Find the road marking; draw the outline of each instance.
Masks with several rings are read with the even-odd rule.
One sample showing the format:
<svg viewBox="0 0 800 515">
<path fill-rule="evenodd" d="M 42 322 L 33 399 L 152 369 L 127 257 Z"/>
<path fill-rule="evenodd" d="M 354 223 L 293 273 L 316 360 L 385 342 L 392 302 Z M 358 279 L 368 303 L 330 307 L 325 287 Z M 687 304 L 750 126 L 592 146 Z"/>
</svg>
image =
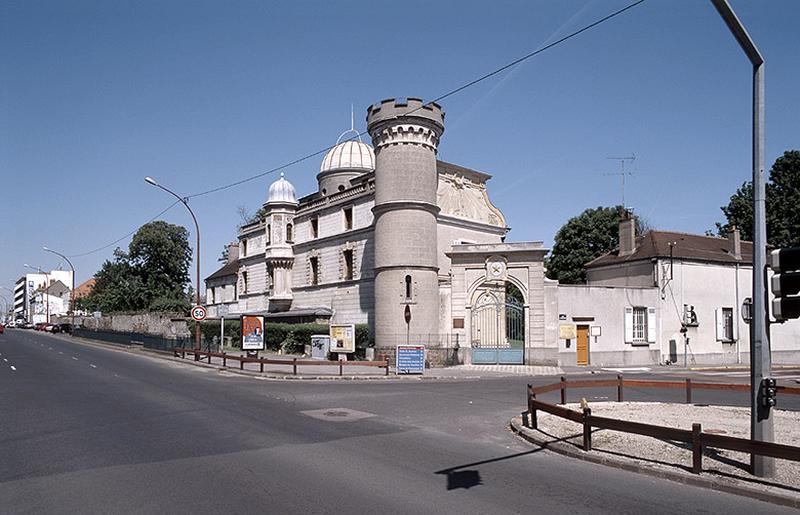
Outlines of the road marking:
<svg viewBox="0 0 800 515">
<path fill-rule="evenodd" d="M 72 356 L 73 361 L 74 360 L 78 360 L 78 358 L 74 356 Z"/>
<path fill-rule="evenodd" d="M 12 371 L 16 371 L 17 369 L 16 370 L 15 366 L 11 365 L 10 367 Z"/>
<path fill-rule="evenodd" d="M 5 358 L 3 358 L 4 362 L 8 362 L 9 361 Z"/>
<path fill-rule="evenodd" d="M 52 347 L 48 347 L 49 350 L 53 350 L 53 348 Z"/>
<path fill-rule="evenodd" d="M 95 368 L 97 368 L 97 366 L 93 364 L 90 364 L 90 367 Z"/>
<path fill-rule="evenodd" d="M 59 351 L 59 354 L 63 354 L 63 352 L 61 351 Z"/>
</svg>

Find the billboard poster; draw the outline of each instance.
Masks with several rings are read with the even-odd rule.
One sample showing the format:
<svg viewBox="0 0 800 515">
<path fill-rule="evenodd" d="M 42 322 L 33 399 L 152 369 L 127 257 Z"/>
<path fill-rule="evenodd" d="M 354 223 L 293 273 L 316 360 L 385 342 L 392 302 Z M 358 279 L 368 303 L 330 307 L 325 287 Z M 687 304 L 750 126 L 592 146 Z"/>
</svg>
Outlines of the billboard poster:
<svg viewBox="0 0 800 515">
<path fill-rule="evenodd" d="M 242 337 L 242 350 L 265 350 L 264 331 L 265 325 L 263 316 L 249 315 L 242 315 L 241 319 Z"/>
<path fill-rule="evenodd" d="M 333 325 L 330 325 L 330 352 L 341 353 L 355 353 L 355 326 L 352 324 L 343 324 Z"/>
</svg>

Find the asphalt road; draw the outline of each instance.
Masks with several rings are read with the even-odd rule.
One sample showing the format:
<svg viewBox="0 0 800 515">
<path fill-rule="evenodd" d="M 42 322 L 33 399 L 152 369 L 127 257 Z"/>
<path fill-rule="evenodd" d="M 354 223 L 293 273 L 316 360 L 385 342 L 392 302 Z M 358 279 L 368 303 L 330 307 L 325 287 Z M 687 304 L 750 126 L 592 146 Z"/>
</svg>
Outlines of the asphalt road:
<svg viewBox="0 0 800 515">
<path fill-rule="evenodd" d="M 523 410 L 526 378 L 452 381 L 300 382 L 258 380 L 143 355 L 83 345 L 32 331 L 8 330 L 0 339 L 0 513 L 483 513 L 789 513 L 791 509 L 578 461 L 531 448 L 506 429 L 508 419 Z M 747 403 L 747 397 L 708 391 L 708 401 Z M 652 392 L 630 390 L 626 399 L 652 398 Z"/>
</svg>

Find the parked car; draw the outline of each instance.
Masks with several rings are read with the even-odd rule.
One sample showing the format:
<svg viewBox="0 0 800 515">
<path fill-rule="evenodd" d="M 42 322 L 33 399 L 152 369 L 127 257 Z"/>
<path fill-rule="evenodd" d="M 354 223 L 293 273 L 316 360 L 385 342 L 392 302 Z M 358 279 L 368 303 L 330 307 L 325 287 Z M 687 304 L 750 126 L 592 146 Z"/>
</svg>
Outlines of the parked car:
<svg viewBox="0 0 800 515">
<path fill-rule="evenodd" d="M 4 324 L 0 323 L 0 334 L 3 334 L 4 332 L 5 327 Z"/>
<path fill-rule="evenodd" d="M 70 334 L 72 334 L 72 330 L 73 330 L 72 324 L 68 323 L 62 323 L 60 324 L 59 325 L 59 332 Z"/>
<path fill-rule="evenodd" d="M 46 324 L 43 329 L 45 332 L 56 333 L 60 332 L 60 326 L 57 324 Z"/>
<path fill-rule="evenodd" d="M 33 328 L 37 331 L 43 331 L 47 325 L 46 323 L 40 322 L 41 323 L 36 323 Z"/>
</svg>

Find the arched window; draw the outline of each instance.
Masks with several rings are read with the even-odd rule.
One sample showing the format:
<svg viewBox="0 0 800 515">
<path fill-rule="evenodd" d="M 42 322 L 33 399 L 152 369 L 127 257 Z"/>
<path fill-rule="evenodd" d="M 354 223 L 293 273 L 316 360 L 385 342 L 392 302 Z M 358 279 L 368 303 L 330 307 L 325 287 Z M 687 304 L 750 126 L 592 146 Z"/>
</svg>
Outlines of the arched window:
<svg viewBox="0 0 800 515">
<path fill-rule="evenodd" d="M 405 278 L 405 296 L 406 300 L 411 300 L 412 296 L 412 280 L 410 275 L 406 275 Z"/>
<path fill-rule="evenodd" d="M 292 243 L 293 241 L 293 236 L 292 231 L 293 233 L 293 227 L 291 223 L 290 223 L 286 225 L 286 242 L 288 243 Z"/>
</svg>

